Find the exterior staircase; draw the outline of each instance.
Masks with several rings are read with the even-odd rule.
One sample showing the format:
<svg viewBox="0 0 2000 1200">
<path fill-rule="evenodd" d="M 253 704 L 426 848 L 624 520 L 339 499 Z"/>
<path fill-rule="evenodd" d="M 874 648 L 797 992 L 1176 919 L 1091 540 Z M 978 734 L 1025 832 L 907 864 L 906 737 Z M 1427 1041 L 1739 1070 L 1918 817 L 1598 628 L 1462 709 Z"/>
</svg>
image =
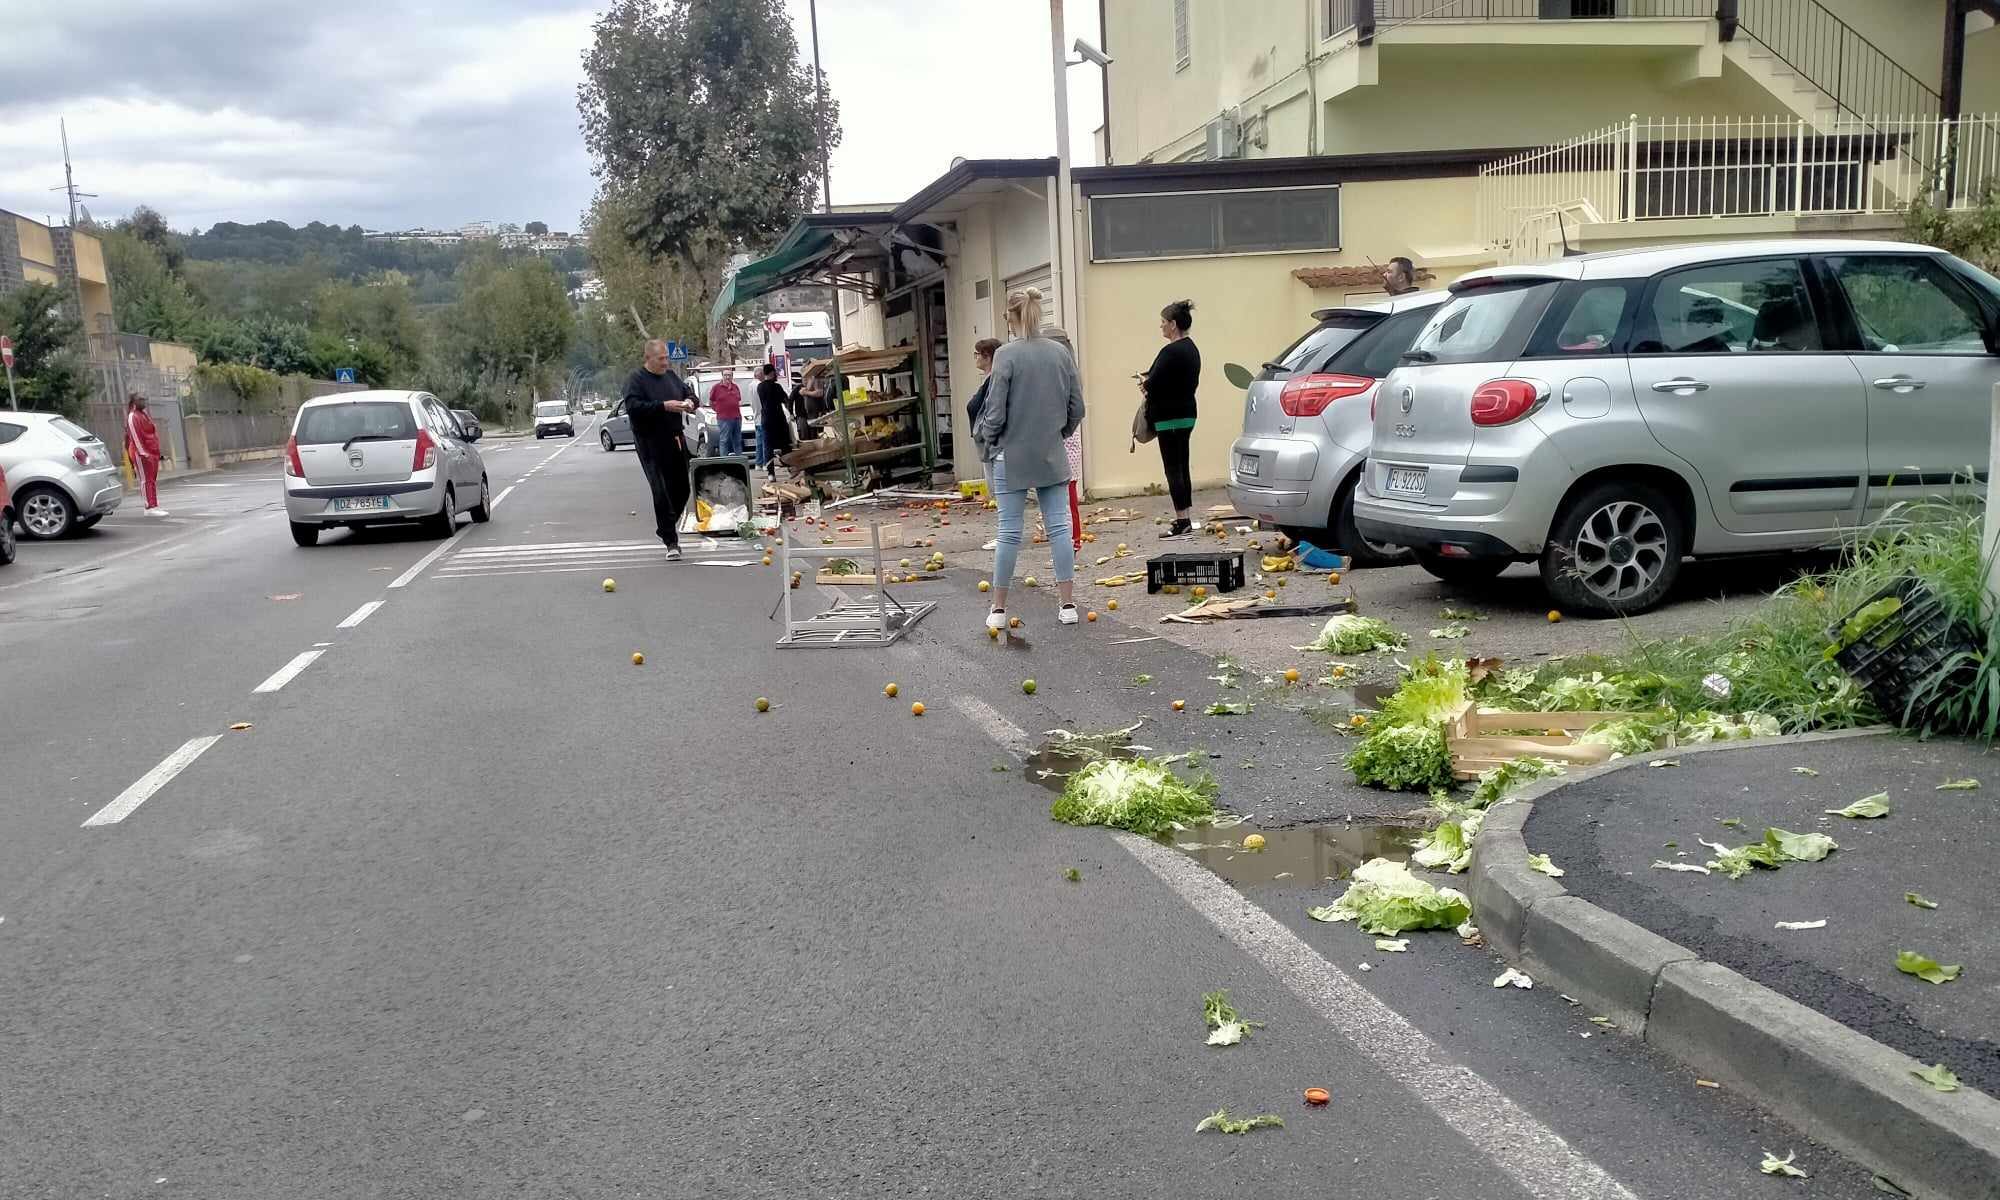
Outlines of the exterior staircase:
<svg viewBox="0 0 2000 1200">
<path fill-rule="evenodd" d="M 1830 130 L 1837 124 L 1844 108 L 1837 98 L 1779 58 L 1777 54 L 1744 30 L 1736 38 L 1723 44 L 1724 58 L 1767 91 L 1790 112 L 1821 132 Z"/>
</svg>

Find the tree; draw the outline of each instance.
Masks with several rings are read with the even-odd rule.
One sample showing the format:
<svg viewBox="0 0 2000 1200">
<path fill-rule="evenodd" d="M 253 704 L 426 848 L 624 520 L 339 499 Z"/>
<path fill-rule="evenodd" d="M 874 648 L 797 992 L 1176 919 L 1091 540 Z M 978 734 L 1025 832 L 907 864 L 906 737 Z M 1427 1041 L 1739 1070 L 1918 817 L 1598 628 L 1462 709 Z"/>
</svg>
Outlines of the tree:
<svg viewBox="0 0 2000 1200">
<path fill-rule="evenodd" d="M 719 281 L 713 265 L 735 248 L 768 244 L 810 207 L 821 176 L 822 150 L 838 144 L 837 106 L 829 98 L 823 123 L 815 108 L 814 76 L 802 61 L 784 0 L 616 0 L 596 24 L 578 96 L 582 127 L 600 185 L 623 220 L 620 234 L 652 257 L 674 257 L 701 284 L 704 309 Z"/>
<path fill-rule="evenodd" d="M 90 390 L 81 367 L 82 322 L 62 309 L 62 292 L 53 284 L 32 281 L 0 297 L 0 331 L 14 340 L 16 392 L 21 408 L 57 412 L 80 420 Z"/>
<path fill-rule="evenodd" d="M 543 221 L 528 221 L 523 229 L 527 234 L 535 236 L 546 236 L 549 232 L 549 226 Z"/>
<path fill-rule="evenodd" d="M 664 256 L 632 243 L 623 232 L 631 210 L 614 196 L 600 195 L 594 205 L 588 253 L 604 285 L 608 310 L 621 328 L 629 332 L 636 345 L 642 334 L 700 344 L 705 344 L 710 288 L 704 286 L 705 278 L 719 278 L 727 257 L 703 252 L 692 270 L 678 257 Z"/>
<path fill-rule="evenodd" d="M 1922 198 L 1912 204 L 1906 216 L 1906 228 L 1912 240 L 1944 249 L 1991 271 L 2000 271 L 2000 182 L 1989 181 L 1980 192 L 1973 206 L 1962 209 L 1937 208 Z"/>
<path fill-rule="evenodd" d="M 442 314 L 434 338 L 434 351 L 422 374 L 429 391 L 456 399 L 460 407 L 478 407 L 481 400 L 490 400 L 511 422 L 525 400 L 548 388 L 569 349 L 575 331 L 573 315 L 559 276 L 545 263 L 531 258 L 504 264 L 496 254 L 472 258 L 462 272 L 462 300 Z"/>
<path fill-rule="evenodd" d="M 202 320 L 202 304 L 156 245 L 122 226 L 96 231 L 104 252 L 113 298 L 114 317 L 118 330 L 170 341 L 182 341 L 192 336 Z"/>
</svg>

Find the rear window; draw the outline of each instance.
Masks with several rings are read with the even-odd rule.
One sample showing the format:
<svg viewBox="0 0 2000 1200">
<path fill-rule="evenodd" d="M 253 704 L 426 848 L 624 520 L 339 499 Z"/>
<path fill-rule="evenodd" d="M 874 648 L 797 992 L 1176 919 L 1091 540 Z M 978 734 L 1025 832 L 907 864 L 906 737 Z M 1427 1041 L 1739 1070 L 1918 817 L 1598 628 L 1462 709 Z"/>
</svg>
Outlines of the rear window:
<svg viewBox="0 0 2000 1200">
<path fill-rule="evenodd" d="M 546 417 L 567 415 L 567 406 L 562 402 L 545 402 L 537 405 L 536 410 L 536 416 Z"/>
<path fill-rule="evenodd" d="M 1259 381 L 1267 381 L 1284 375 L 1317 373 L 1323 371 L 1331 358 L 1365 332 L 1381 323 L 1380 316 L 1357 315 L 1331 317 L 1303 335 L 1261 371 L 1258 377 Z M 1272 370 L 1272 364 L 1282 367 L 1282 371 Z"/>
<path fill-rule="evenodd" d="M 1632 301 L 1642 287 L 1642 280 L 1578 281 L 1564 285 L 1526 351 L 1526 357 L 1583 357 L 1612 354 L 1618 347 L 1618 335 Z"/>
<path fill-rule="evenodd" d="M 87 430 L 63 418 L 56 418 L 50 421 L 50 426 L 73 440 L 80 441 L 89 441 L 96 440 L 94 435 Z"/>
<path fill-rule="evenodd" d="M 413 440 L 417 435 L 417 424 L 409 406 L 406 402 L 383 401 L 340 403 L 302 409 L 294 436 L 300 445 L 343 444 L 357 437 L 369 437 L 373 440 Z"/>
<path fill-rule="evenodd" d="M 1554 281 L 1532 281 L 1520 283 L 1502 283 L 1478 287 L 1454 295 L 1439 308 L 1411 347 L 1411 353 L 1423 355 L 1423 362 L 1460 363 L 1509 361 L 1519 356 L 1533 327 L 1559 285 Z"/>
<path fill-rule="evenodd" d="M 1398 365 L 1401 357 L 1436 312 L 1436 306 L 1428 306 L 1397 313 L 1368 330 L 1333 357 L 1322 370 L 1327 373 L 1382 379 Z"/>
</svg>

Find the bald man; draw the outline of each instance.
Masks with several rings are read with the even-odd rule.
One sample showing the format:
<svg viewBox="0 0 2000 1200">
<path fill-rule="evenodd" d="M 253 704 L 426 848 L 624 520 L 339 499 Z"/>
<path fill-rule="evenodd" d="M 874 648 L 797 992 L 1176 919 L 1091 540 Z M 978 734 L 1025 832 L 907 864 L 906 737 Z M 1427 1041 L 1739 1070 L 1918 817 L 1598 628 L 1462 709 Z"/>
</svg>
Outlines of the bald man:
<svg viewBox="0 0 2000 1200">
<path fill-rule="evenodd" d="M 689 458 L 684 435 L 683 415 L 696 411 L 695 399 L 679 376 L 670 368 L 666 342 L 657 339 L 646 342 L 643 365 L 632 373 L 624 387 L 623 397 L 634 440 L 634 447 L 652 495 L 658 535 L 666 547 L 668 561 L 681 560 L 677 528 L 690 497 Z"/>
</svg>

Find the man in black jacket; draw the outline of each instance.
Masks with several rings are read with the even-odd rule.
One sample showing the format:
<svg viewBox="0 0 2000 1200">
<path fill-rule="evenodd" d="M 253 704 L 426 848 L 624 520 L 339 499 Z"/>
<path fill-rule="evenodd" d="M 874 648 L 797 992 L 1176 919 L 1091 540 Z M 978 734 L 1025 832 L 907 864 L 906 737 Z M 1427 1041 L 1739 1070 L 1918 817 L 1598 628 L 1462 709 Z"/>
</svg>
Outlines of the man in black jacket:
<svg viewBox="0 0 2000 1200">
<path fill-rule="evenodd" d="M 669 366 L 666 342 L 657 339 L 646 342 L 643 366 L 632 373 L 625 384 L 623 397 L 634 440 L 634 448 L 652 494 L 657 533 L 666 547 L 668 561 L 681 560 L 677 529 L 690 494 L 689 457 L 684 436 L 683 415 L 697 410 L 694 398 L 680 377 Z"/>
</svg>

